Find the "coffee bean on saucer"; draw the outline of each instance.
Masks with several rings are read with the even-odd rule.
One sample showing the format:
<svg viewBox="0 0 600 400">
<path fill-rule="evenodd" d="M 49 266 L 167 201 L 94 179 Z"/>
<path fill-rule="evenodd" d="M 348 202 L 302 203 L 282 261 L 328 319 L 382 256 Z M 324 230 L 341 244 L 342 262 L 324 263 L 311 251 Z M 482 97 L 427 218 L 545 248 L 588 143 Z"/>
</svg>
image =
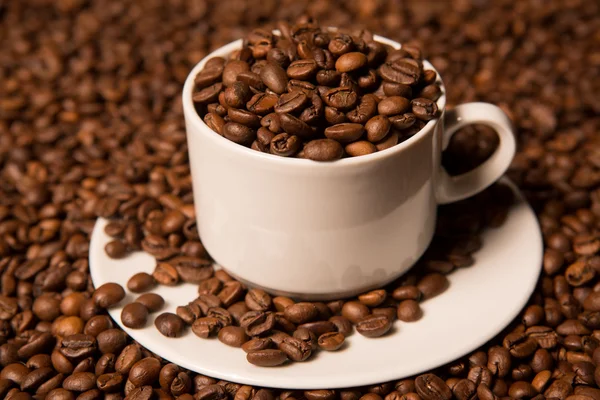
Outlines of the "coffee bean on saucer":
<svg viewBox="0 0 600 400">
<path fill-rule="evenodd" d="M 356 330 L 362 335 L 368 337 L 377 337 L 381 336 L 385 334 L 390 330 L 392 326 L 392 322 L 384 315 L 369 315 L 362 318 L 357 322 L 356 326 Z"/>
<path fill-rule="evenodd" d="M 287 355 L 282 351 L 278 349 L 265 349 L 261 350 L 254 350 L 247 353 L 247 360 L 252 364 L 263 367 L 272 367 L 280 365 L 287 361 Z"/>
<path fill-rule="evenodd" d="M 180 317 L 172 313 L 166 312 L 157 316 L 154 323 L 159 332 L 165 336 L 171 338 L 179 337 L 183 332 L 185 325 L 184 321 Z"/>
<path fill-rule="evenodd" d="M 125 292 L 123 288 L 118 284 L 114 283 L 107 283 L 97 288 L 93 295 L 92 299 L 96 305 L 102 308 L 108 308 L 113 306 L 120 302 L 125 296 Z"/>
<path fill-rule="evenodd" d="M 347 318 L 352 323 L 356 324 L 363 318 L 369 315 L 370 312 L 367 306 L 357 301 L 347 301 L 343 306 L 341 312 L 343 317 Z"/>
<path fill-rule="evenodd" d="M 164 306 L 164 299 L 159 295 L 155 293 L 146 293 L 139 296 L 135 301 L 143 305 L 147 308 L 148 312 L 151 313 L 158 311 Z"/>
<path fill-rule="evenodd" d="M 406 322 L 412 322 L 416 321 L 421 318 L 422 312 L 419 304 L 416 300 L 408 299 L 403 301 L 398 305 L 397 312 L 397 316 L 399 320 Z"/>
<path fill-rule="evenodd" d="M 218 335 L 218 339 L 223 343 L 233 347 L 240 347 L 250 339 L 246 334 L 244 329 L 240 327 L 234 326 L 226 326 L 219 331 Z"/>
<path fill-rule="evenodd" d="M 325 333 L 318 338 L 318 344 L 321 349 L 328 351 L 335 351 L 342 347 L 344 343 L 345 339 L 344 335 L 338 332 L 328 332 L 330 333 Z"/>
<path fill-rule="evenodd" d="M 138 293 L 145 292 L 153 288 L 156 283 L 152 275 L 148 274 L 144 272 L 141 272 L 134 275 L 128 280 L 127 284 L 127 288 L 134 293 Z"/>
<path fill-rule="evenodd" d="M 134 302 L 126 305 L 123 309 L 121 313 L 121 320 L 123 324 L 127 327 L 134 329 L 138 329 L 144 327 L 147 321 L 148 314 L 148 310 L 142 303 Z"/>
</svg>

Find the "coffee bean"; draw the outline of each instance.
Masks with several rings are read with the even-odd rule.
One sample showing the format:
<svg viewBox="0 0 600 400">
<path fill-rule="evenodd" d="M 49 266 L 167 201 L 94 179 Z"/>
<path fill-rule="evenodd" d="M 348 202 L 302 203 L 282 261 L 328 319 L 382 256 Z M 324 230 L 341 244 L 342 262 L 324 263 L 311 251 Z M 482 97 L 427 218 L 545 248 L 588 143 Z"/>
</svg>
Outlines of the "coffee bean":
<svg viewBox="0 0 600 400">
<path fill-rule="evenodd" d="M 328 332 L 330 333 L 325 333 L 318 338 L 318 344 L 321 349 L 328 351 L 335 351 L 339 349 L 343 346 L 345 340 L 345 336 L 341 333 L 337 332 Z"/>
<path fill-rule="evenodd" d="M 224 137 L 236 143 L 241 144 L 245 146 L 249 146 L 256 137 L 256 131 L 251 128 L 240 123 L 232 122 L 227 122 L 223 127 L 222 131 Z"/>
<path fill-rule="evenodd" d="M 282 133 L 277 135 L 271 140 L 270 145 L 270 152 L 273 154 L 285 157 L 293 156 L 296 152 L 297 153 L 301 146 L 301 142 L 298 136 L 286 133 Z"/>
<path fill-rule="evenodd" d="M 226 326 L 219 331 L 218 336 L 219 340 L 225 344 L 234 347 L 240 347 L 250 339 L 246 334 L 243 328 L 234 326 Z"/>
<path fill-rule="evenodd" d="M 151 357 L 147 357 L 138 361 L 132 366 L 128 376 L 129 381 L 136 387 L 153 384 L 158 379 L 161 367 L 160 362 L 155 358 Z"/>
<path fill-rule="evenodd" d="M 370 312 L 367 306 L 359 302 L 355 301 L 347 301 L 343 306 L 341 312 L 343 317 L 347 318 L 351 323 L 356 324 L 363 318 L 369 315 Z"/>
<path fill-rule="evenodd" d="M 154 323 L 159 332 L 165 336 L 171 338 L 179 337 L 183 332 L 185 325 L 184 321 L 177 315 L 169 312 L 165 312 L 157 316 Z"/>
<path fill-rule="evenodd" d="M 392 326 L 392 322 L 384 315 L 369 315 L 362 318 L 356 323 L 356 330 L 362 335 L 368 337 L 377 337 L 381 336 L 385 334 L 390 330 Z"/>
<path fill-rule="evenodd" d="M 390 132 L 391 124 L 389 119 L 382 115 L 378 115 L 370 119 L 369 119 L 365 126 L 367 133 L 367 139 L 371 142 L 378 142 L 384 139 L 388 134 Z"/>
<path fill-rule="evenodd" d="M 436 117 L 438 109 L 436 103 L 430 99 L 422 98 L 416 98 L 411 101 L 412 113 L 419 119 L 424 121 L 428 121 Z"/>
<path fill-rule="evenodd" d="M 386 96 L 398 96 L 409 99 L 413 97 L 412 94 L 412 90 L 411 86 L 399 83 L 390 82 L 388 81 L 384 81 L 382 87 L 383 91 Z M 422 97 L 427 97 L 426 95 Z"/>
<path fill-rule="evenodd" d="M 119 303 L 125 296 L 125 291 L 119 284 L 110 282 L 102 285 L 98 288 L 95 291 L 92 298 L 96 305 L 102 308 L 108 308 L 113 306 Z"/>
<path fill-rule="evenodd" d="M 419 375 L 415 380 L 415 388 L 420 397 L 424 400 L 450 400 L 452 397 L 452 393 L 446 383 L 438 377 L 432 374 Z"/>
<path fill-rule="evenodd" d="M 121 313 L 121 320 L 123 324 L 127 327 L 134 329 L 139 329 L 145 326 L 147 321 L 148 314 L 148 310 L 142 303 L 134 302 L 126 305 L 123 309 Z"/>
<path fill-rule="evenodd" d="M 290 79 L 306 81 L 310 81 L 315 75 L 318 69 L 317 64 L 315 60 L 307 59 L 302 60 L 298 60 L 291 62 L 287 69 L 287 75 Z"/>
<path fill-rule="evenodd" d="M 105 251 L 108 256 L 114 259 L 119 259 L 124 257 L 127 253 L 127 249 L 126 245 L 122 241 L 117 239 L 118 240 L 113 240 L 107 243 L 105 247 Z"/>
<path fill-rule="evenodd" d="M 397 96 L 393 96 L 383 99 L 378 105 L 378 110 L 379 114 L 387 116 L 392 116 L 402 114 L 408 110 L 411 104 L 409 100 L 403 97 Z"/>
<path fill-rule="evenodd" d="M 231 87 L 237 80 L 238 75 L 250 71 L 250 66 L 246 61 L 238 60 L 229 60 L 225 65 L 223 70 L 222 75 L 223 84 L 227 87 Z"/>
<path fill-rule="evenodd" d="M 302 324 L 310 321 L 316 318 L 318 314 L 318 311 L 314 304 L 306 302 L 302 302 L 298 303 L 292 304 L 285 308 L 284 311 L 285 318 L 291 322 L 297 324 Z"/>
<path fill-rule="evenodd" d="M 306 144 L 303 150 L 304 157 L 316 161 L 334 161 L 340 159 L 342 156 L 344 151 L 340 143 L 334 140 L 328 139 L 318 139 L 310 141 Z"/>
<path fill-rule="evenodd" d="M 389 61 L 381 65 L 378 70 L 379 75 L 386 81 L 412 86 L 418 82 L 421 76 L 421 70 L 418 62 L 414 60 L 406 58 L 402 58 L 391 62 Z"/>
<path fill-rule="evenodd" d="M 134 275 L 128 280 L 127 284 L 127 288 L 131 291 L 135 293 L 139 293 L 147 291 L 153 288 L 156 283 L 154 279 L 151 275 L 144 272 L 141 272 Z"/>
<path fill-rule="evenodd" d="M 137 298 L 135 301 L 143 305 L 147 308 L 148 312 L 151 313 L 158 311 L 164 306 L 164 299 L 160 295 L 153 293 L 145 293 Z"/>
<path fill-rule="evenodd" d="M 264 291 L 260 289 L 252 289 L 247 292 L 245 298 L 245 302 L 247 306 L 250 310 L 261 311 L 266 311 L 271 307 L 272 301 L 270 295 Z"/>
<path fill-rule="evenodd" d="M 285 70 L 277 64 L 271 62 L 267 62 L 260 72 L 260 77 L 264 85 L 271 90 L 277 94 L 281 94 L 285 92 L 288 81 L 288 77 Z"/>
<path fill-rule="evenodd" d="M 248 362 L 255 365 L 263 367 L 272 367 L 280 365 L 287 361 L 287 355 L 283 351 L 276 349 L 264 349 L 262 350 L 255 350 L 248 352 L 247 357 Z"/>
<path fill-rule="evenodd" d="M 335 65 L 336 70 L 340 72 L 349 72 L 357 70 L 362 68 L 366 65 L 368 60 L 366 55 L 360 52 L 350 52 L 342 55 L 338 58 Z"/>
<path fill-rule="evenodd" d="M 364 129 L 362 125 L 353 123 L 342 123 L 326 128 L 325 133 L 326 137 L 330 139 L 335 140 L 341 143 L 347 143 L 352 142 L 357 140 L 363 135 Z"/>
<path fill-rule="evenodd" d="M 295 135 L 301 138 L 305 139 L 313 137 L 314 133 L 312 129 L 309 125 L 297 118 L 287 113 L 278 113 L 281 124 L 282 129 L 287 133 L 291 135 Z"/>
<path fill-rule="evenodd" d="M 292 337 L 288 336 L 278 345 L 279 349 L 285 353 L 289 359 L 293 361 L 300 362 L 307 360 L 311 356 L 312 352 L 311 345 L 302 340 Z M 248 353 L 248 357 L 251 353 Z M 265 350 L 261 350 L 264 352 Z"/>
<path fill-rule="evenodd" d="M 192 325 L 192 332 L 198 336 L 198 337 L 205 338 L 216 335 L 221 328 L 222 327 L 221 322 L 218 318 L 212 317 L 203 317 L 195 320 Z"/>
<path fill-rule="evenodd" d="M 330 107 L 340 110 L 350 110 L 357 104 L 358 100 L 358 96 L 357 92 L 350 87 L 340 87 L 328 90 L 322 97 L 324 102 Z"/>
<path fill-rule="evenodd" d="M 387 294 L 385 290 L 380 289 L 378 290 L 374 290 L 364 294 L 358 296 L 358 300 L 369 307 L 376 307 L 382 303 L 386 300 Z"/>
<path fill-rule="evenodd" d="M 246 342 L 241 345 L 242 349 L 247 353 L 251 352 L 251 351 L 268 349 L 272 347 L 273 343 L 272 339 L 267 337 L 268 338 L 254 338 Z"/>
<path fill-rule="evenodd" d="M 193 94 L 192 99 L 195 103 L 206 104 L 214 102 L 218 99 L 219 94 L 223 91 L 223 83 L 219 82 L 204 88 L 197 92 Z"/>
<path fill-rule="evenodd" d="M 402 321 L 407 322 L 412 322 L 416 321 L 420 319 L 422 315 L 422 311 L 417 301 L 411 299 L 407 299 L 400 302 L 397 309 L 397 318 Z"/>
<path fill-rule="evenodd" d="M 355 109 L 347 113 L 346 116 L 348 120 L 354 123 L 361 124 L 365 125 L 377 112 L 377 104 L 378 100 L 377 97 L 371 94 L 365 94 L 360 100 L 358 104 Z M 327 118 L 328 122 L 335 124 L 344 122 L 340 116 L 340 122 L 337 122 L 338 117 L 335 120 L 331 118 Z"/>
<path fill-rule="evenodd" d="M 337 109 L 332 107 L 327 106 L 324 109 L 325 120 L 332 125 L 334 125 L 346 122 L 347 118 L 345 113 Z"/>
<path fill-rule="evenodd" d="M 421 279 L 417 285 L 417 287 L 422 294 L 423 299 L 426 300 L 436 296 L 440 294 L 445 291 L 449 284 L 448 279 L 444 275 L 437 273 L 433 273 L 427 275 Z"/>
<path fill-rule="evenodd" d="M 365 141 L 358 141 L 356 142 L 350 143 L 345 146 L 345 151 L 349 156 L 353 157 L 370 154 L 375 153 L 377 149 L 371 142 Z"/>
</svg>

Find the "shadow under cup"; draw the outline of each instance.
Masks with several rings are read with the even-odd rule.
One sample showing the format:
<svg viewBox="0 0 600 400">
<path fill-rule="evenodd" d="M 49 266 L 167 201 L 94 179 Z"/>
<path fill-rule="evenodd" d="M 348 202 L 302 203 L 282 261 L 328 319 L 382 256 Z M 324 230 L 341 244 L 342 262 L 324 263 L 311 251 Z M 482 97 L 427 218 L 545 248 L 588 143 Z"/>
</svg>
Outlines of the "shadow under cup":
<svg viewBox="0 0 600 400">
<path fill-rule="evenodd" d="M 184 85 L 183 100 L 198 229 L 203 243 L 216 262 L 243 283 L 275 294 L 310 300 L 323 300 L 351 296 L 389 283 L 407 271 L 425 251 L 433 236 L 436 219 L 435 183 L 440 167 L 445 96 L 445 88 L 437 76 L 443 94 L 436 102 L 441 113 L 416 134 L 402 143 L 377 153 L 330 162 L 318 162 L 302 159 L 286 158 L 259 152 L 231 142 L 210 129 L 198 115 L 192 101 L 194 79 L 209 58 L 217 56 L 225 57 L 242 46 L 242 41 L 238 40 L 211 53 L 192 70 Z M 396 48 L 401 45 L 376 35 L 375 40 Z M 431 64 L 424 60 L 424 68 L 435 70 Z"/>
</svg>

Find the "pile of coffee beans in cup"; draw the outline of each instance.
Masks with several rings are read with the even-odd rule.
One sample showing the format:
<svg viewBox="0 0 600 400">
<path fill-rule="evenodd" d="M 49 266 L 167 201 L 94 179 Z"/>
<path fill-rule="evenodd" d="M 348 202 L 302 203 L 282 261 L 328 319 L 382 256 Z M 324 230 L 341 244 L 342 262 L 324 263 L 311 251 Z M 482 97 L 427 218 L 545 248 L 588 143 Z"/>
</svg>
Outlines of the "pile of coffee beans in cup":
<svg viewBox="0 0 600 400">
<path fill-rule="evenodd" d="M 525 399 L 596 400 L 600 396 L 600 299 L 598 233 L 600 217 L 600 122 L 597 96 L 598 56 L 594 33 L 598 31 L 599 3 L 574 0 L 473 1 L 303 0 L 227 0 L 185 1 L 24 0 L 0 2 L 0 291 L 0 398 L 63 400 L 79 399 L 284 400 L 498 400 Z M 181 254 L 204 258 L 201 242 L 195 233 L 192 195 L 180 95 L 183 82 L 193 66 L 213 50 L 267 23 L 270 30 L 281 19 L 292 20 L 307 11 L 327 26 L 369 29 L 404 44 L 415 39 L 446 82 L 449 105 L 479 100 L 497 103 L 508 113 L 516 126 L 520 145 L 509 175 L 536 209 L 545 242 L 543 272 L 528 305 L 504 331 L 477 350 L 442 367 L 411 377 L 357 388 L 310 390 L 276 390 L 224 381 L 192 372 L 162 359 L 134 341 L 96 304 L 88 266 L 89 238 L 98 216 L 121 222 L 128 232 L 110 247 L 118 255 L 137 250 L 149 232 L 159 232 Z M 497 140 L 492 132 L 471 126 L 455 135 L 444 158 L 448 169 L 459 172 L 471 166 L 472 155 L 481 163 L 492 151 Z M 146 293 L 132 297 L 149 309 L 163 310 L 159 299 Z M 476 225 L 478 219 L 469 217 L 451 229 Z"/>
<path fill-rule="evenodd" d="M 389 333 L 394 324 L 416 322 L 422 317 L 421 303 L 444 292 L 450 286 L 446 275 L 458 268 L 471 267 L 474 263 L 473 255 L 482 245 L 479 235 L 483 229 L 497 227 L 504 222 L 513 199 L 513 192 L 508 186 L 497 184 L 473 198 L 440 208 L 439 223 L 432 244 L 423 258 L 409 273 L 387 287 L 363 293 L 355 298 L 325 302 L 297 302 L 290 298 L 281 296 L 273 297 L 261 289 L 249 289 L 220 269 L 215 269 L 206 253 L 182 254 L 177 248 L 168 246 L 168 238 L 157 232 L 145 237 L 138 246 L 158 258 L 153 274 L 135 273 L 126 284 L 130 292 L 138 293 L 150 291 L 158 284 L 173 286 L 184 282 L 198 285 L 198 297 L 177 308 L 175 313 L 165 312 L 157 316 L 153 325 L 165 336 L 171 338 L 182 336 L 188 329 L 200 338 L 216 338 L 224 344 L 245 350 L 249 362 L 258 366 L 271 367 L 290 362 L 307 362 L 317 351 L 336 351 L 344 347 L 345 338 L 355 332 L 368 338 L 379 337 Z M 139 298 L 122 308 L 121 319 L 124 326 L 134 329 L 146 328 L 149 311 Z M 105 231 L 117 241 L 125 239 L 121 221 L 112 221 L 105 226 Z M 156 295 L 149 292 L 141 296 Z M 111 245 L 105 249 L 110 253 Z"/>
<path fill-rule="evenodd" d="M 410 138 L 438 114 L 437 100 L 442 94 L 434 69 L 424 69 L 422 53 L 418 47 L 405 45 L 400 49 L 394 49 L 375 40 L 373 34 L 368 30 L 350 31 L 322 28 L 310 18 L 306 18 L 293 25 L 282 22 L 278 23 L 279 35 L 265 29 L 254 29 L 244 39 L 242 47 L 227 58 L 215 57 L 208 59 L 196 77 L 192 99 L 199 115 L 211 129 L 231 141 L 258 151 L 279 156 L 304 158 L 319 161 L 327 161 L 370 154 L 387 149 Z"/>
</svg>

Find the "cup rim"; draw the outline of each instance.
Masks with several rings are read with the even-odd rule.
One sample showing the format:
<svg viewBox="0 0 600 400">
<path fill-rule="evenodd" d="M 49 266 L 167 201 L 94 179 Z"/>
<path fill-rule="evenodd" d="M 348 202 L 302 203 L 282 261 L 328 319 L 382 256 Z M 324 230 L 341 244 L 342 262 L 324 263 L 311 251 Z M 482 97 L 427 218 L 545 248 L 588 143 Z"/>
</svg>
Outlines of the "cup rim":
<svg viewBox="0 0 600 400">
<path fill-rule="evenodd" d="M 440 86 L 442 94 L 436 102 L 438 109 L 438 116 L 427 122 L 423 128 L 408 139 L 387 149 L 366 155 L 344 158 L 338 160 L 325 162 L 291 157 L 283 157 L 267 153 L 260 152 L 233 142 L 220 135 L 207 126 L 195 109 L 192 99 L 195 77 L 203 68 L 208 59 L 215 57 L 225 57 L 242 46 L 244 39 L 239 39 L 220 47 L 207 55 L 192 68 L 185 81 L 182 93 L 182 103 L 186 124 L 191 124 L 195 131 L 202 132 L 190 132 L 186 128 L 186 134 L 203 134 L 216 145 L 220 146 L 241 156 L 253 158 L 260 162 L 272 163 L 279 167 L 289 166 L 296 168 L 321 168 L 326 169 L 343 168 L 351 166 L 359 166 L 379 161 L 396 155 L 418 143 L 433 129 L 445 112 L 446 100 L 446 93 L 445 86 L 439 73 L 428 60 L 423 60 L 424 66 L 435 71 L 437 76 L 436 81 Z M 390 46 L 397 50 L 403 46 L 396 41 L 374 34 L 374 39 L 379 42 Z"/>
</svg>

